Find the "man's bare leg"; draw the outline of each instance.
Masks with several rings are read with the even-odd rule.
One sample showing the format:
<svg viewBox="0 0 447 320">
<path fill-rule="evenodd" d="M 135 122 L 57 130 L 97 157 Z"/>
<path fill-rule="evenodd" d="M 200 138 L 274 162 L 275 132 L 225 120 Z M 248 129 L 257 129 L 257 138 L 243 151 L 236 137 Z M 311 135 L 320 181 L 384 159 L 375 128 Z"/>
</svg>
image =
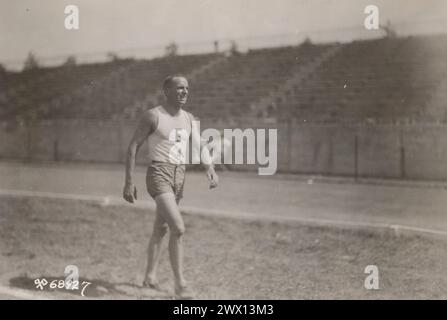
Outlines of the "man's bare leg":
<svg viewBox="0 0 447 320">
<path fill-rule="evenodd" d="M 159 211 L 158 207 L 157 205 L 156 213 L 156 217 L 154 223 L 152 235 L 150 241 L 149 240 L 147 266 L 145 274 L 145 279 L 143 283 L 144 286 L 148 286 L 157 289 L 158 287 L 158 283 L 156 274 L 161 254 L 161 250 L 163 242 L 164 237 L 167 232 L 168 225 L 167 224 L 162 216 Z"/>
<path fill-rule="evenodd" d="M 176 293 L 180 295 L 184 293 L 188 296 L 192 295 L 192 292 L 186 293 L 187 283 L 183 274 L 183 246 L 182 241 L 185 230 L 184 222 L 177 204 L 174 194 L 170 193 L 164 193 L 158 196 L 155 199 L 160 214 L 168 224 L 170 230 L 169 249 L 170 260 L 175 280 Z"/>
</svg>

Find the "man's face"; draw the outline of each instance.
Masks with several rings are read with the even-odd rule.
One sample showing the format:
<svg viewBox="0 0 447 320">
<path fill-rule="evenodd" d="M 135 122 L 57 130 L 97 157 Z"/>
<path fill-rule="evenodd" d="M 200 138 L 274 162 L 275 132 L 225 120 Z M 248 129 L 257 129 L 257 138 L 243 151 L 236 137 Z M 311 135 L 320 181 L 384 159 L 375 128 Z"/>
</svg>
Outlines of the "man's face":
<svg viewBox="0 0 447 320">
<path fill-rule="evenodd" d="M 172 81 L 170 86 L 167 89 L 165 93 L 168 101 L 170 104 L 175 105 L 181 107 L 185 105 L 187 101 L 189 89 L 188 81 L 185 78 L 181 77 L 175 77 Z"/>
</svg>

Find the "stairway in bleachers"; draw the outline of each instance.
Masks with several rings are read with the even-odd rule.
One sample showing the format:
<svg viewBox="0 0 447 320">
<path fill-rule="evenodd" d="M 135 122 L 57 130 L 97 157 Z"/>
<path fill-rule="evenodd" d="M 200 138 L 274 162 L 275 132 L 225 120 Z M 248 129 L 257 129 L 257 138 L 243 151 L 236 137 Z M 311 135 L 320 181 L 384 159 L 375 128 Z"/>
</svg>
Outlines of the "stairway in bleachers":
<svg viewBox="0 0 447 320">
<path fill-rule="evenodd" d="M 447 76 L 447 62 L 446 58 L 447 37 L 443 36 L 435 37 L 418 37 L 357 41 L 343 45 L 340 51 L 331 59 L 322 64 L 312 75 L 292 90 L 285 100 L 279 104 L 279 119 L 288 119 L 292 117 L 304 122 L 341 123 L 389 123 L 428 122 L 434 121 L 433 117 L 430 118 L 430 102 L 436 89 Z"/>
<path fill-rule="evenodd" d="M 311 62 L 328 49 L 332 45 L 316 45 L 306 44 L 301 46 L 291 47 L 285 47 L 272 49 L 252 50 L 245 54 L 237 54 L 230 57 L 224 62 L 209 70 L 191 84 L 190 99 L 188 108 L 200 118 L 215 119 L 231 119 L 243 117 L 255 117 L 262 116 L 253 103 L 280 89 L 282 85 L 305 65 Z"/>
<path fill-rule="evenodd" d="M 116 114 L 122 114 L 128 107 L 133 105 L 137 101 L 143 99 L 149 93 L 157 92 L 161 85 L 161 81 L 168 75 L 174 73 L 188 73 L 213 59 L 215 55 L 191 55 L 189 56 L 166 57 L 149 60 L 135 61 L 117 76 L 106 79 L 100 83 L 98 87 L 92 90 L 87 86 L 83 90 L 72 96 L 67 109 L 67 104 L 65 104 L 64 109 L 52 117 L 58 117 L 100 119 L 109 118 Z"/>
</svg>

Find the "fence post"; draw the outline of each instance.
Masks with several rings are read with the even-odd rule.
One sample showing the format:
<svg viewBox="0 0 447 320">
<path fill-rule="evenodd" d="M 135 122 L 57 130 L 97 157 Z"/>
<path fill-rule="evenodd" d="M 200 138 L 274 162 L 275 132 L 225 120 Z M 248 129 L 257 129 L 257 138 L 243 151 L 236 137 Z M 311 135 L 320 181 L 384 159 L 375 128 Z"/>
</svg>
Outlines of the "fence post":
<svg viewBox="0 0 447 320">
<path fill-rule="evenodd" d="M 122 163 L 124 159 L 123 150 L 124 146 L 123 145 L 123 120 L 121 119 L 111 124 L 116 128 L 117 125 L 118 127 L 118 142 L 119 146 L 118 149 L 118 162 L 121 163 Z"/>
<path fill-rule="evenodd" d="M 287 169 L 288 173 L 292 172 L 292 148 L 291 150 L 292 146 L 291 140 L 292 140 L 291 134 L 292 136 L 291 127 L 291 119 L 288 119 L 287 124 L 287 139 L 288 137 L 287 146 L 287 151 L 286 149 L 288 159 L 287 164 Z"/>
<path fill-rule="evenodd" d="M 31 137 L 32 123 L 29 121 L 27 121 L 26 124 L 27 131 L 26 142 L 26 160 L 29 161 L 31 160 Z"/>
<path fill-rule="evenodd" d="M 59 148 L 58 139 L 56 138 L 53 142 L 53 160 L 56 162 L 60 161 L 59 160 Z"/>
<path fill-rule="evenodd" d="M 356 131 L 354 138 L 354 172 L 355 182 L 359 181 L 358 180 L 358 134 Z"/>
<path fill-rule="evenodd" d="M 399 131 L 399 140 L 400 158 L 400 177 L 403 179 L 407 178 L 406 177 L 406 172 L 405 153 L 405 149 L 403 137 L 403 130 L 402 127 Z"/>
</svg>

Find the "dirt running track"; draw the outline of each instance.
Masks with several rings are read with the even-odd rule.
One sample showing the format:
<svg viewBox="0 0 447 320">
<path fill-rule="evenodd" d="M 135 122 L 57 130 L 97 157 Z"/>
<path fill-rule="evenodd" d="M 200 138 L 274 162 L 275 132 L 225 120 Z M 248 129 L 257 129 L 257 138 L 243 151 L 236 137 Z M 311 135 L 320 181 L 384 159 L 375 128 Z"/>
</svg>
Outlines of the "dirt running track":
<svg viewBox="0 0 447 320">
<path fill-rule="evenodd" d="M 187 175 L 184 197 L 181 204 L 186 207 L 192 207 L 237 213 L 245 213 L 275 217 L 289 217 L 316 220 L 326 220 L 350 223 L 396 225 L 435 230 L 447 231 L 447 189 L 440 187 L 424 187 L 424 184 L 412 183 L 379 184 L 365 183 L 355 184 L 346 179 L 316 179 L 288 176 L 265 177 L 250 173 L 223 172 L 220 176 L 220 185 L 217 189 L 209 191 L 204 173 L 190 171 Z M 22 190 L 80 195 L 120 197 L 124 179 L 124 170 L 122 165 L 56 164 L 29 164 L 13 162 L 1 162 L 0 167 L 0 190 Z M 136 171 L 136 181 L 140 201 L 152 202 L 145 189 L 145 168 L 139 167 Z"/>
</svg>

